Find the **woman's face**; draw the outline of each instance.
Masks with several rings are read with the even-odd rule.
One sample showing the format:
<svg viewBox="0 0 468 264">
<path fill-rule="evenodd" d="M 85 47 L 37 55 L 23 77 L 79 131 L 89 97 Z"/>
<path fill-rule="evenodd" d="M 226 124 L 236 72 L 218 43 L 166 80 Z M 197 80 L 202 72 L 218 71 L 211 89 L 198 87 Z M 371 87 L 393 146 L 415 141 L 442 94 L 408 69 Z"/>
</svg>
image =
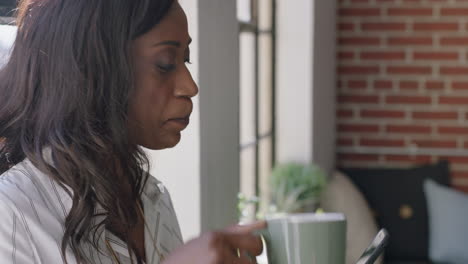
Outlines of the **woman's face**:
<svg viewBox="0 0 468 264">
<path fill-rule="evenodd" d="M 191 41 L 189 34 L 186 15 L 179 4 L 175 2 L 168 14 L 161 22 L 147 33 L 134 40 L 131 52 L 135 74 L 135 92 L 130 99 L 129 110 L 129 129 L 131 139 L 139 145 L 151 149 L 161 149 L 173 147 L 180 141 L 181 133 L 188 125 L 193 106 L 191 98 L 198 94 L 198 88 L 185 64 L 190 61 L 189 45 Z"/>
</svg>

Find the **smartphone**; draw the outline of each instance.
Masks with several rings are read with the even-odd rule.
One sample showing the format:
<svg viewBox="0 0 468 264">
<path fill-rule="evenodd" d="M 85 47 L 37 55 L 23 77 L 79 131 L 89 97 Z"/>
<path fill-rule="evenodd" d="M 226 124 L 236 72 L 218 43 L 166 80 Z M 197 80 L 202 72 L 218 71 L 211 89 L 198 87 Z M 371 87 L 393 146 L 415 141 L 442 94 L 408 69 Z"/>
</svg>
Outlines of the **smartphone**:
<svg viewBox="0 0 468 264">
<path fill-rule="evenodd" d="M 381 229 L 375 237 L 369 246 L 364 252 L 356 263 L 357 264 L 373 264 L 377 259 L 383 252 L 384 248 L 387 246 L 389 238 L 388 232 L 384 229 Z"/>
</svg>

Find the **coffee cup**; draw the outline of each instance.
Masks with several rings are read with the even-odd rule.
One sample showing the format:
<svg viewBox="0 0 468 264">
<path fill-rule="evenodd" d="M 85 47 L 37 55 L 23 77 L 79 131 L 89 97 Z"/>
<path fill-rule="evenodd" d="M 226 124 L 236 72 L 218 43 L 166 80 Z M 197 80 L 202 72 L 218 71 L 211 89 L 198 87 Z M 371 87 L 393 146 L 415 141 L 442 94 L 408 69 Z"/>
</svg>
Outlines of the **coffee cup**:
<svg viewBox="0 0 468 264">
<path fill-rule="evenodd" d="M 266 243 L 266 248 L 269 264 L 345 264 L 346 246 L 346 220 L 344 215 L 339 213 L 303 213 L 301 214 L 291 214 L 287 215 L 270 217 L 266 219 L 267 223 L 267 228 L 259 232 L 263 237 Z"/>
</svg>

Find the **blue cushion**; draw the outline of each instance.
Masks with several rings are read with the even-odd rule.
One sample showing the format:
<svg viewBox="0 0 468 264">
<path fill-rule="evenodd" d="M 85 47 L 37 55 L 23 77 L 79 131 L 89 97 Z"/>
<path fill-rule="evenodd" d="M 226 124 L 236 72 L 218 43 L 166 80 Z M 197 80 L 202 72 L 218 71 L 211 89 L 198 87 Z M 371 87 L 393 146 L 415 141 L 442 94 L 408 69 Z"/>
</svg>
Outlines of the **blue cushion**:
<svg viewBox="0 0 468 264">
<path fill-rule="evenodd" d="M 432 261 L 438 263 L 464 264 L 468 263 L 468 230 L 467 226 L 468 220 L 468 195 L 438 184 L 432 180 L 427 179 L 424 183 L 424 189 L 428 206 L 429 220 L 429 256 Z"/>
</svg>

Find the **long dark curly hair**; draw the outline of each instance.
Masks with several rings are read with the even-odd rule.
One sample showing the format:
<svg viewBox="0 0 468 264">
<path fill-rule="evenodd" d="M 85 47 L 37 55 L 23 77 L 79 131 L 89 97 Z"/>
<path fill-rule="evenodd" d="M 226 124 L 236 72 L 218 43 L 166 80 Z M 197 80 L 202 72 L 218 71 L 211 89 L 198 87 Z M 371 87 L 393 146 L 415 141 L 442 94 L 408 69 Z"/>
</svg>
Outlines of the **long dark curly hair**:
<svg viewBox="0 0 468 264">
<path fill-rule="evenodd" d="M 138 214 L 135 205 L 138 201 L 148 176 L 148 159 L 136 143 L 129 137 L 127 115 L 128 103 L 134 89 L 134 84 L 130 54 L 132 40 L 147 32 L 161 21 L 168 12 L 175 0 L 24 0 L 19 3 L 17 14 L 17 36 L 8 62 L 0 71 L 0 173 L 27 158 L 38 168 L 60 184 L 70 188 L 73 205 L 66 219 L 65 228 L 62 244 L 62 255 L 69 246 L 80 264 L 86 262 L 86 256 L 79 245 L 89 238 L 97 249 L 96 231 L 98 227 L 92 225 L 96 207 L 98 203 L 124 226 L 130 228 L 136 226 Z M 53 166 L 42 156 L 45 148 L 51 150 Z"/>
</svg>

